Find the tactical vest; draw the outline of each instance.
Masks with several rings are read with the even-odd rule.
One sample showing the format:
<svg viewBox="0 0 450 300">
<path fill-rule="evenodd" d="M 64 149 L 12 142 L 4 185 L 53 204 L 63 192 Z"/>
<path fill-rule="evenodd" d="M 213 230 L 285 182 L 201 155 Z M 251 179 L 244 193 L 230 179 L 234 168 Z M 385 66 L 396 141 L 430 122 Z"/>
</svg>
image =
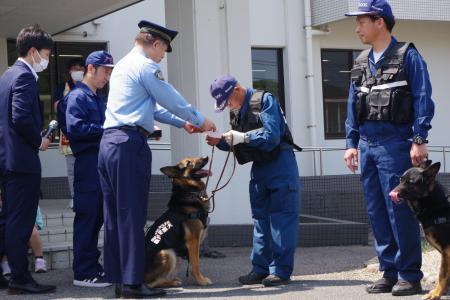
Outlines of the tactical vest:
<svg viewBox="0 0 450 300">
<path fill-rule="evenodd" d="M 407 124 L 413 121 L 413 101 L 406 77 L 404 67 L 404 56 L 409 47 L 416 48 L 412 43 L 399 42 L 391 47 L 384 55 L 384 57 L 374 75 L 371 74 L 369 63 L 369 57 L 370 49 L 364 50 L 357 58 L 351 72 L 351 79 L 356 89 L 356 104 L 357 118 L 360 125 L 367 120 L 376 121 L 389 121 L 398 124 Z"/>
<path fill-rule="evenodd" d="M 270 161 L 276 159 L 281 150 L 281 142 L 284 142 L 292 146 L 298 150 L 301 151 L 300 147 L 294 144 L 292 135 L 286 123 L 284 116 L 280 107 L 280 111 L 285 125 L 284 134 L 278 145 L 272 151 L 266 151 L 253 147 L 251 147 L 244 143 L 236 145 L 233 148 L 234 153 L 239 164 L 244 164 L 251 161 L 257 162 Z M 262 128 L 263 124 L 260 119 L 260 115 L 263 105 L 263 98 L 266 92 L 267 91 L 255 91 L 250 100 L 246 113 L 241 119 L 240 114 L 240 110 L 234 110 L 230 111 L 230 122 L 232 129 L 241 132 L 246 132 Z"/>
</svg>

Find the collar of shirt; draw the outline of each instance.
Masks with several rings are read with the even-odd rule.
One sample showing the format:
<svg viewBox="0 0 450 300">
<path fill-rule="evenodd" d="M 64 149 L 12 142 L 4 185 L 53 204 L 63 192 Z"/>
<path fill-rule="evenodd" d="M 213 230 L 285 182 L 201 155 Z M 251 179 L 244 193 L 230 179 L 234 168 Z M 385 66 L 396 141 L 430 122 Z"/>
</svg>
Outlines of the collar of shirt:
<svg viewBox="0 0 450 300">
<path fill-rule="evenodd" d="M 375 64 L 373 53 L 373 47 L 371 50 L 369 54 L 369 63 L 370 65 L 376 67 L 373 69 L 377 69 L 380 63 L 384 58 L 384 56 L 394 45 L 398 43 L 397 39 L 393 36 L 392 35 L 391 41 L 388 47 L 387 47 L 383 53 L 383 54 Z"/>
<path fill-rule="evenodd" d="M 145 58 L 153 62 L 154 62 L 153 60 L 146 55 L 142 47 L 136 46 L 132 49 L 131 53 L 132 52 L 136 54 L 144 56 Z"/>
<path fill-rule="evenodd" d="M 88 95 L 88 96 L 97 98 L 97 96 L 87 85 L 82 82 L 78 82 L 75 84 L 75 88 L 79 88 L 80 89 Z"/>
<path fill-rule="evenodd" d="M 32 66 L 24 59 L 21 57 L 19 57 L 18 60 L 26 64 L 29 68 L 36 79 L 36 81 L 38 80 L 38 76 L 36 72 Z"/>
<path fill-rule="evenodd" d="M 244 101 L 240 110 L 240 118 L 244 117 L 243 116 L 246 112 L 248 108 L 249 102 L 254 92 L 254 90 L 250 88 L 247 88 L 246 95 Z"/>
</svg>

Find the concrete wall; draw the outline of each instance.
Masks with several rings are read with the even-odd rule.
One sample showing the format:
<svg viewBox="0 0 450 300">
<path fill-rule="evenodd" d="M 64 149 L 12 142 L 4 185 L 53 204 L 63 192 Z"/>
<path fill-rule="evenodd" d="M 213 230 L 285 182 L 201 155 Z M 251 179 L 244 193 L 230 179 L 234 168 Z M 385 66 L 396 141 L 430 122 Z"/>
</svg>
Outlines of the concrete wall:
<svg viewBox="0 0 450 300">
<path fill-rule="evenodd" d="M 6 38 L 0 38 L 0 73 L 2 73 L 6 70 L 8 66 L 7 59 L 7 45 Z"/>
</svg>

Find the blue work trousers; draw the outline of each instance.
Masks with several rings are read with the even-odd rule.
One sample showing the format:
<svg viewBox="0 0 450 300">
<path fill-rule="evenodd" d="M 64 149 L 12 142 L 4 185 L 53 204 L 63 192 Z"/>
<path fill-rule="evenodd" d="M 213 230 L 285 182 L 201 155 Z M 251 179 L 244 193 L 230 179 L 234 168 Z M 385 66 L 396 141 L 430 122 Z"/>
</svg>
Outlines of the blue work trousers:
<svg viewBox="0 0 450 300">
<path fill-rule="evenodd" d="M 252 178 L 249 185 L 252 216 L 254 220 L 253 247 L 251 257 L 253 272 L 266 275 L 271 274 L 276 275 L 283 279 L 288 279 L 293 271 L 295 251 L 298 239 L 300 196 L 300 181 L 297 164 L 294 154 L 291 150 L 283 150 L 275 160 L 262 163 L 254 163 L 252 167 Z"/>
<path fill-rule="evenodd" d="M 361 157 L 361 175 L 366 205 L 375 240 L 375 246 L 380 265 L 380 271 L 384 272 L 384 277 L 389 278 L 402 279 L 413 282 L 421 280 L 423 276 L 421 270 L 421 245 L 419 224 L 406 202 L 395 204 L 389 196 L 389 192 L 397 186 L 401 175 L 412 166 L 410 155 L 411 142 L 407 140 L 393 139 L 382 141 L 364 140 L 360 141 Z"/>
<path fill-rule="evenodd" d="M 99 258 L 101 254 L 98 248 L 99 233 L 103 223 L 103 200 L 97 167 L 98 159 L 98 151 L 92 151 L 83 153 L 76 155 L 74 167 L 74 205 L 73 209 L 75 213 L 73 236 L 73 249 L 74 257 L 73 262 L 74 280 L 80 280 L 89 279 L 94 277 L 103 272 L 103 268 L 99 262 Z"/>
</svg>

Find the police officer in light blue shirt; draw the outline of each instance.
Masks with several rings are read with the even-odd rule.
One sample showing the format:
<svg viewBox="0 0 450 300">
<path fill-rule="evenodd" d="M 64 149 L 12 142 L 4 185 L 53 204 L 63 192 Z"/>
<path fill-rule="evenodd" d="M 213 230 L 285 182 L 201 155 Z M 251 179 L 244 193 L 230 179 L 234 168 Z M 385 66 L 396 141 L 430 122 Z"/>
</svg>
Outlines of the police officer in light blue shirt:
<svg viewBox="0 0 450 300">
<path fill-rule="evenodd" d="M 176 36 L 177 32 L 147 21 L 141 21 L 138 25 L 140 30 L 135 39 L 135 47 L 116 64 L 111 76 L 109 93 L 104 126 L 105 130 L 101 141 L 98 166 L 104 199 L 105 242 L 104 249 L 104 261 L 105 271 L 109 282 L 116 283 L 116 297 L 138 298 L 165 295 L 163 290 L 151 289 L 144 284 L 144 227 L 146 220 L 148 195 L 151 173 L 152 155 L 147 143 L 147 137 L 154 129 L 154 120 L 183 128 L 188 132 L 215 130 L 215 125 L 189 104 L 170 84 L 165 81 L 159 64 L 167 52 L 172 50 L 170 43 Z"/>
</svg>

